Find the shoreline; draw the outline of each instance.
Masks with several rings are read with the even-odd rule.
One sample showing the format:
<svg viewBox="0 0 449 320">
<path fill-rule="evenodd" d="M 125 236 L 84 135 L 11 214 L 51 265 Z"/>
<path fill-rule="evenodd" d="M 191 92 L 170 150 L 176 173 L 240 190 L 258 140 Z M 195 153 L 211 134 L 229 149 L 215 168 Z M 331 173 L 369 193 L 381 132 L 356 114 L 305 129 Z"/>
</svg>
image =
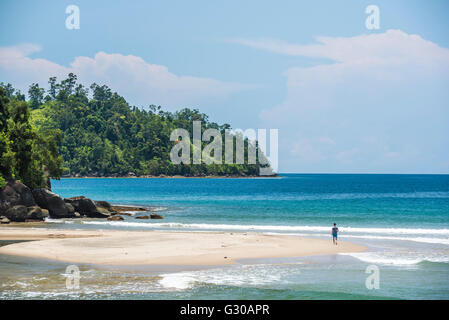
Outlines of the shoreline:
<svg viewBox="0 0 449 320">
<path fill-rule="evenodd" d="M 59 179 L 94 179 L 92 178 L 99 179 L 111 179 L 122 178 L 151 179 L 153 178 L 158 179 L 248 179 L 271 178 L 282 178 L 282 175 L 275 174 L 277 175 L 261 176 L 238 176 L 240 175 L 232 176 L 216 176 L 212 175 L 202 176 L 183 176 L 179 175 L 171 176 L 149 176 L 151 175 L 139 176 L 128 175 L 122 176 L 78 176 L 80 177 L 72 176 L 63 176 Z"/>
<path fill-rule="evenodd" d="M 258 233 L 228 232 L 177 232 L 155 231 L 86 230 L 25 229 L 9 227 L 0 229 L 0 240 L 34 240 L 36 241 L 20 242 L 0 247 L 0 254 L 45 259 L 62 262 L 99 265 L 122 266 L 137 265 L 210 266 L 235 264 L 238 259 L 284 258 L 366 251 L 366 247 L 348 242 L 340 242 L 338 246 L 334 246 L 330 240 L 312 239 L 295 236 L 269 235 Z"/>
</svg>

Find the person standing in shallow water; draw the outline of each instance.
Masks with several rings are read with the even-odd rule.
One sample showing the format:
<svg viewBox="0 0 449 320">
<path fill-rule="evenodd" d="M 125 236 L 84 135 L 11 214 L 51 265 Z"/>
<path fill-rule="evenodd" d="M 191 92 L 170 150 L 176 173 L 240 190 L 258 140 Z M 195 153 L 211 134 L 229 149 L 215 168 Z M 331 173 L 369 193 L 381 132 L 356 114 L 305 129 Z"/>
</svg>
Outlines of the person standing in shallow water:
<svg viewBox="0 0 449 320">
<path fill-rule="evenodd" d="M 333 224 L 332 232 L 332 236 L 333 242 L 336 246 L 338 243 L 337 244 L 338 237 L 338 233 L 339 229 L 336 227 L 336 223 Z"/>
</svg>

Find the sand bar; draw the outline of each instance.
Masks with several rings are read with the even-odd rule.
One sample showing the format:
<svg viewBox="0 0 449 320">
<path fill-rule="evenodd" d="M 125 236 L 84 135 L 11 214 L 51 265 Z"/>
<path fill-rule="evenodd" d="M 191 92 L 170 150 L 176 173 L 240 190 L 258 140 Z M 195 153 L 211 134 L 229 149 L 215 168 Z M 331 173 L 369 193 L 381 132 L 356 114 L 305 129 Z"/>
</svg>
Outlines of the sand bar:
<svg viewBox="0 0 449 320">
<path fill-rule="evenodd" d="M 0 247 L 0 254 L 4 254 L 48 259 L 66 262 L 108 265 L 215 265 L 234 264 L 235 260 L 247 258 L 275 258 L 317 255 L 365 251 L 365 247 L 347 242 L 339 242 L 339 246 L 334 246 L 330 240 L 312 239 L 294 236 L 272 235 L 257 233 L 213 232 L 181 232 L 147 231 L 84 230 L 69 230 L 14 228 L 0 228 L 0 240 L 37 240 L 33 241 L 12 244 Z"/>
</svg>

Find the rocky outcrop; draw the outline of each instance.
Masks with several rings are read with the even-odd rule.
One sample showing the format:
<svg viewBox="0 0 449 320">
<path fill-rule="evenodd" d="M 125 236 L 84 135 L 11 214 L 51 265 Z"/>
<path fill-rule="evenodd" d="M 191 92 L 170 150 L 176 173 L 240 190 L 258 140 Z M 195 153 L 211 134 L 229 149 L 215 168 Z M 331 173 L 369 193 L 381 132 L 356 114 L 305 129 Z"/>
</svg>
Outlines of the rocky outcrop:
<svg viewBox="0 0 449 320">
<path fill-rule="evenodd" d="M 35 221 L 43 221 L 46 217 L 57 218 L 79 218 L 83 217 L 98 218 L 107 218 L 111 221 L 120 221 L 125 219 L 120 215 L 132 215 L 128 211 L 149 211 L 149 208 L 126 206 L 113 206 L 109 203 L 105 201 L 95 201 L 82 196 L 63 199 L 58 195 L 44 188 L 38 189 L 31 191 L 28 187 L 17 180 L 8 180 L 6 185 L 0 189 L 0 223 Z M 143 219 L 159 219 L 163 217 L 156 215 L 142 216 L 136 218 Z"/>
<path fill-rule="evenodd" d="M 10 221 L 7 217 L 3 216 L 0 216 L 0 224 L 9 224 L 10 222 Z"/>
<path fill-rule="evenodd" d="M 11 206 L 11 204 L 10 203 L 6 201 L 0 200 L 0 215 L 3 215 Z"/>
<path fill-rule="evenodd" d="M 16 205 L 11 207 L 5 212 L 4 216 L 10 220 L 10 221 L 19 222 L 24 222 L 27 218 L 27 207 L 26 207 L 22 205 Z"/>
<path fill-rule="evenodd" d="M 45 209 L 42 209 L 38 206 L 32 206 L 27 208 L 27 220 L 35 220 L 42 221 L 46 218 L 49 217 L 49 211 Z"/>
<path fill-rule="evenodd" d="M 65 203 L 60 196 L 46 189 L 43 188 L 39 189 L 35 189 L 32 193 L 37 204 L 40 207 L 48 210 L 51 218 L 70 218 L 74 217 L 74 214 L 69 212 Z"/>
<path fill-rule="evenodd" d="M 122 214 L 123 212 L 127 213 L 131 211 L 149 211 L 149 209 L 147 208 L 130 206 L 126 206 L 114 205 L 115 206 L 111 206 L 112 210 L 118 212 L 119 212 Z"/>
<path fill-rule="evenodd" d="M 151 214 L 148 216 L 149 215 L 137 216 L 134 218 L 138 219 L 163 219 L 163 216 L 156 214 Z"/>
<path fill-rule="evenodd" d="M 111 212 L 107 209 L 103 207 L 99 207 L 97 206 L 96 208 L 97 212 L 98 212 L 104 215 L 108 216 L 112 214 L 115 214 L 115 212 Z"/>
<path fill-rule="evenodd" d="M 95 204 L 97 208 L 101 208 L 105 209 L 109 212 L 116 212 L 111 204 L 106 201 L 94 201 L 94 205 Z"/>
<path fill-rule="evenodd" d="M 64 201 L 65 202 L 65 206 L 66 206 L 68 212 L 72 214 L 75 213 L 75 208 L 71 204 Z"/>
<path fill-rule="evenodd" d="M 28 187 L 17 180 L 8 180 L 6 185 L 0 189 L 0 223 L 9 223 L 9 221 L 19 222 L 28 221 L 43 221 L 46 217 L 57 218 L 78 218 L 82 217 L 101 218 L 111 218 L 110 221 L 119 221 L 124 219 L 120 216 L 113 216 L 118 214 L 120 210 L 116 210 L 111 204 L 105 201 L 94 201 L 83 196 L 68 198 L 63 200 L 60 196 L 44 188 L 31 191 Z M 137 210 L 144 210 L 142 207 Z"/>
<path fill-rule="evenodd" d="M 122 216 L 118 215 L 115 215 L 108 217 L 107 220 L 112 221 L 122 221 L 125 219 Z"/>
<path fill-rule="evenodd" d="M 77 196 L 79 197 L 65 198 L 64 201 L 72 206 L 73 206 L 74 210 L 87 217 L 96 218 L 108 218 L 113 213 L 106 208 L 102 206 L 97 206 L 95 202 L 92 200 L 83 196 Z"/>
<path fill-rule="evenodd" d="M 65 197 L 64 202 L 72 206 L 73 206 L 74 210 L 82 214 L 94 213 L 97 212 L 96 206 L 92 200 L 83 196 L 79 196 L 77 197 L 66 198 Z"/>
<path fill-rule="evenodd" d="M 17 205 L 22 205 L 27 207 L 36 205 L 31 191 L 28 187 L 17 180 L 8 180 L 6 185 L 0 190 L 0 214 L 4 215 L 3 214 L 10 208 Z"/>
</svg>

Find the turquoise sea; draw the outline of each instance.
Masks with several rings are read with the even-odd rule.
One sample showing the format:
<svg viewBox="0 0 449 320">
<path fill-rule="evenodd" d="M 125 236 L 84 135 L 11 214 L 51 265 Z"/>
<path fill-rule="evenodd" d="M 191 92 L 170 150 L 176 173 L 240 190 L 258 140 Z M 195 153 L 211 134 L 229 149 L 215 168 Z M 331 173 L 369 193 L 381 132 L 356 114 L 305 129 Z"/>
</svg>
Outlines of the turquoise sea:
<svg viewBox="0 0 449 320">
<path fill-rule="evenodd" d="M 165 178 L 64 179 L 52 182 L 53 191 L 64 197 L 83 195 L 98 200 L 105 200 L 115 204 L 151 206 L 164 216 L 164 220 L 140 220 L 130 216 L 118 223 L 99 219 L 59 220 L 49 219 L 42 227 L 59 229 L 70 228 L 145 230 L 259 232 L 274 234 L 285 234 L 330 239 L 330 226 L 335 222 L 340 229 L 340 240 L 366 245 L 368 252 L 284 259 L 267 259 L 239 261 L 238 265 L 206 268 L 160 267 L 101 267 L 81 264 L 80 290 L 67 290 L 65 284 L 67 264 L 18 257 L 0 256 L 0 299 L 42 298 L 47 299 L 207 299 L 449 299 L 449 175 L 282 174 L 280 178 L 173 179 Z M 373 266 L 379 270 L 379 289 L 368 289 L 365 283 L 370 274 L 365 271 Z"/>
</svg>

